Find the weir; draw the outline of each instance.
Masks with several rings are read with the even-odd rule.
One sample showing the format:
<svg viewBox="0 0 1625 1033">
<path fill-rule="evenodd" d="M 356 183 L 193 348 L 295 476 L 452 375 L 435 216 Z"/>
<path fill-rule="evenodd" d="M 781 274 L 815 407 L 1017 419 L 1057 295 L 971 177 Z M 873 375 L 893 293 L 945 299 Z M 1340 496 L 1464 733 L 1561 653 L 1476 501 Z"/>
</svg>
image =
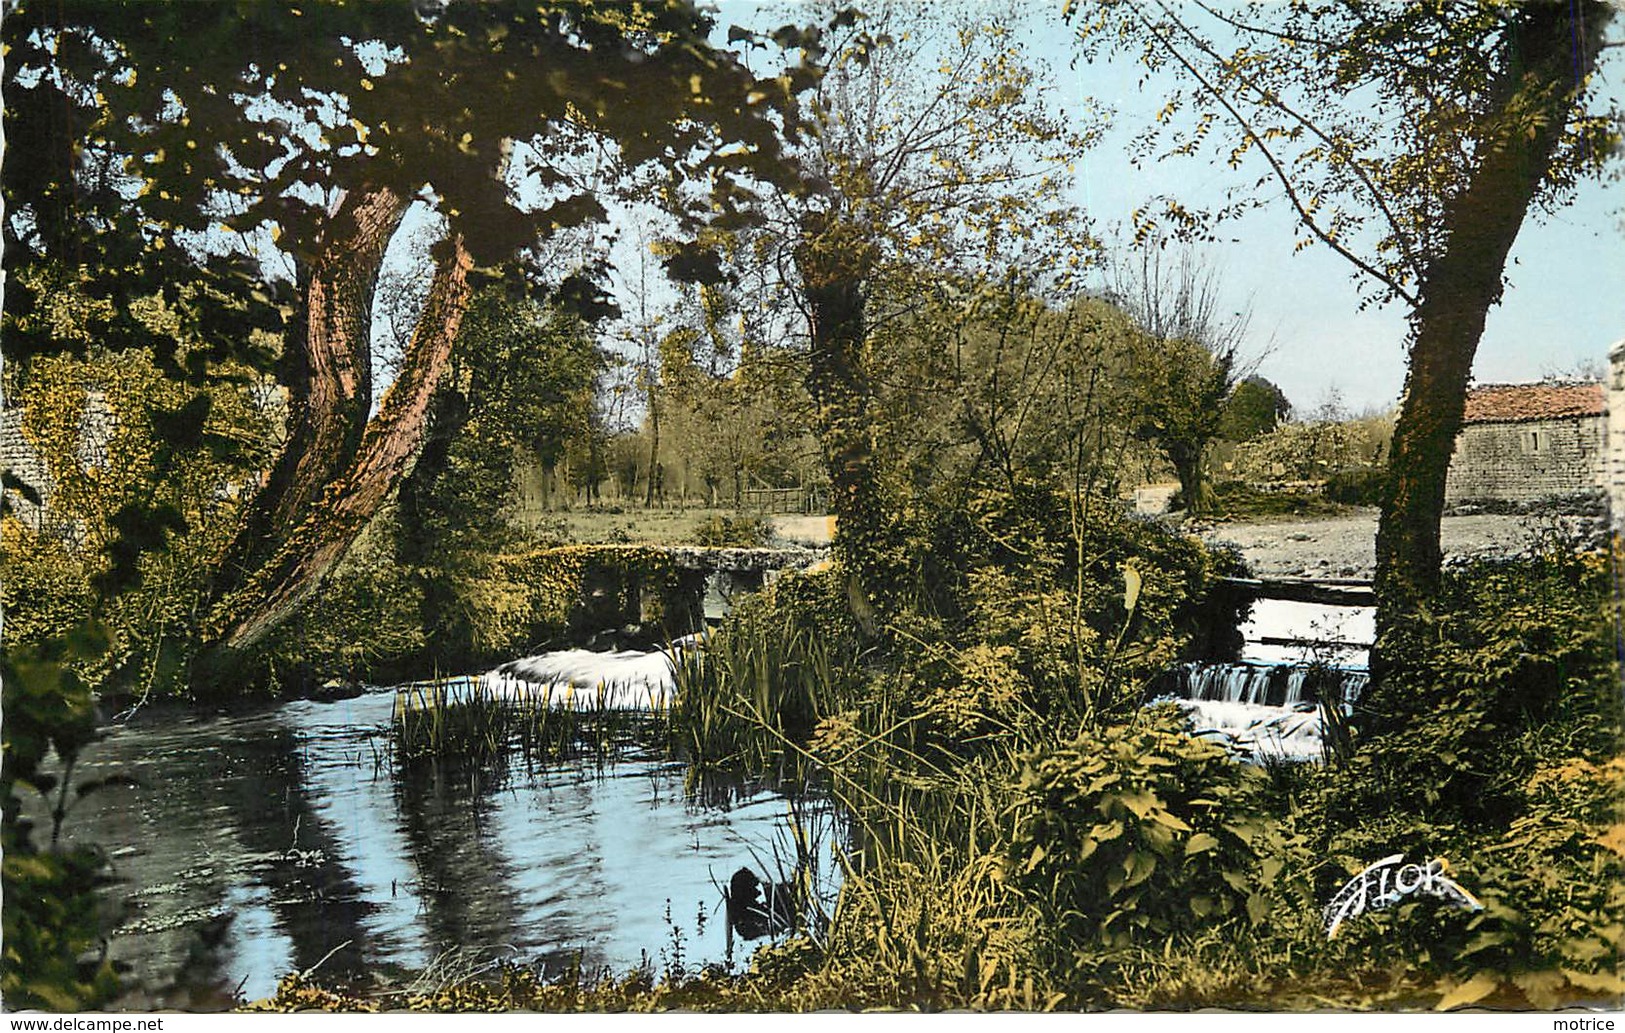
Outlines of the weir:
<svg viewBox="0 0 1625 1033">
<path fill-rule="evenodd" d="M 1235 656 L 1188 662 L 1169 671 L 1154 688 L 1157 700 L 1174 700 L 1187 712 L 1196 735 L 1219 743 L 1243 759 L 1258 761 L 1269 758 L 1309 761 L 1322 757 L 1322 709 L 1329 705 L 1348 715 L 1367 687 L 1369 651 L 1376 632 L 1369 582 L 1295 579 L 1228 579 L 1227 586 L 1253 598 L 1247 618 L 1236 629 L 1243 643 Z"/>
</svg>

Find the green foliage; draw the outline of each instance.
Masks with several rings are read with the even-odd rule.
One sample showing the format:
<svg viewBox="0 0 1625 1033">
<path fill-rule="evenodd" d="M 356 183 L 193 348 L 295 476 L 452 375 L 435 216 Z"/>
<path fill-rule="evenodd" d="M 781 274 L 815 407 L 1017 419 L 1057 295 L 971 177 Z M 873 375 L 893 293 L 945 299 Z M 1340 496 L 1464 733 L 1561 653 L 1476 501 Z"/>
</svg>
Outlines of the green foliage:
<svg viewBox="0 0 1625 1033">
<path fill-rule="evenodd" d="M 1578 757 L 1542 763 L 1521 787 L 1520 812 L 1499 836 L 1489 836 L 1470 853 L 1486 909 L 1467 923 L 1470 936 L 1460 950 L 1460 968 L 1495 971 L 1510 979 L 1537 1008 L 1550 1008 L 1576 996 L 1625 996 L 1625 981 L 1620 978 L 1622 931 L 1625 927 L 1625 757 L 1615 756 L 1599 764 Z"/>
<path fill-rule="evenodd" d="M 1142 722 L 1085 733 L 1070 743 L 1024 754 L 1012 809 L 1013 830 L 1007 858 L 1013 879 L 1045 915 L 1045 928 L 1061 944 L 1073 943 L 1078 958 L 1088 957 L 1087 946 L 1125 947 L 1135 943 L 1160 945 L 1177 934 L 1244 915 L 1255 925 L 1268 917 L 1268 903 L 1257 887 L 1255 838 L 1260 834 L 1255 771 L 1235 764 L 1221 748 L 1189 737 L 1177 710 L 1148 714 Z"/>
<path fill-rule="evenodd" d="M 221 221 L 220 197 L 240 198 L 223 221 L 242 234 L 275 220 L 282 246 L 303 258 L 317 252 L 327 207 L 310 199 L 309 186 L 351 189 L 363 182 L 400 182 L 407 195 L 429 182 L 482 265 L 496 264 L 555 229 L 601 219 L 604 207 L 549 164 L 522 171 L 559 191 L 552 203 L 521 210 L 510 203 L 508 140 L 526 141 L 564 121 L 605 136 L 630 168 L 675 153 L 686 157 L 663 171 L 676 180 L 714 168 L 711 151 L 721 139 L 756 141 L 767 152 L 768 122 L 803 76 L 789 69 L 783 82 L 762 87 L 732 56 L 706 45 L 712 23 L 691 6 L 675 3 L 622 8 L 446 7 L 427 17 L 411 6 L 358 9 L 209 8 L 201 17 L 159 7 L 127 10 L 78 4 L 23 4 L 8 21 L 5 38 L 18 70 L 52 69 L 24 90 L 34 142 L 54 156 L 86 143 L 140 183 L 138 196 L 102 185 L 142 216 L 141 227 L 172 249 L 183 250 L 187 231 L 204 232 Z M 76 168 L 64 158 L 28 176 L 7 166 L 8 203 L 32 207 L 41 221 L 70 205 Z M 347 117 L 324 120 L 321 134 L 297 134 L 279 128 L 286 112 L 304 112 L 317 96 Z M 451 78 L 463 83 L 470 102 L 425 112 L 421 98 Z M 77 117 L 51 122 L 52 105 Z M 782 42 L 794 47 L 802 37 L 790 32 Z"/>
<path fill-rule="evenodd" d="M 1328 775 L 1298 820 L 1303 848 L 1334 860 L 1339 878 L 1388 853 L 1448 858 L 1459 878 L 1486 904 L 1481 913 L 1456 912 L 1413 903 L 1361 921 L 1319 958 L 1326 967 L 1349 965 L 1379 946 L 1409 956 L 1434 994 L 1461 1005 L 1497 992 L 1541 1009 L 1625 991 L 1618 975 L 1625 896 L 1621 894 L 1621 722 L 1606 559 L 1562 548 L 1535 559 L 1474 565 L 1448 572 L 1435 609 L 1396 641 L 1387 682 L 1374 687 L 1356 717 L 1364 729 L 1354 756 Z"/>
<path fill-rule="evenodd" d="M 732 517 L 716 515 L 698 527 L 694 534 L 694 544 L 710 547 L 756 548 L 766 545 L 770 530 L 770 524 L 762 518 L 746 516 Z"/>
<path fill-rule="evenodd" d="M 1229 560 L 1156 525 L 1127 516 L 1112 501 L 1099 498 L 1071 498 L 1037 485 L 1007 495 L 991 491 L 971 501 L 972 530 L 954 544 L 958 570 L 944 577 L 936 600 L 938 611 L 953 618 L 947 625 L 950 639 L 1011 647 L 1017 667 L 1036 692 L 1033 703 L 1044 714 L 1074 713 L 1096 722 L 1122 719 L 1137 706 L 1144 683 L 1176 661 L 1199 622 L 1213 580 L 1230 572 Z"/>
<path fill-rule="evenodd" d="M 694 765 L 740 768 L 752 774 L 804 772 L 810 756 L 803 747 L 818 733 L 825 740 L 867 700 L 865 681 L 856 665 L 858 638 L 839 593 L 840 577 L 833 570 L 811 574 L 786 574 L 766 593 L 745 602 L 699 650 L 685 650 L 675 659 L 676 689 L 671 716 L 675 740 Z"/>
<path fill-rule="evenodd" d="M 1234 354 L 1216 353 L 1203 343 L 1185 339 L 1158 339 L 1147 335 L 1133 352 L 1134 432 L 1140 439 L 1156 443 L 1173 465 L 1180 482 L 1179 502 L 1190 512 L 1200 512 L 1209 506 L 1208 490 L 1203 477 L 1203 460 L 1209 444 L 1220 434 L 1224 412 L 1224 402 L 1230 390 Z"/>
<path fill-rule="evenodd" d="M 116 775 L 74 783 L 73 774 L 83 750 L 100 737 L 96 693 L 80 670 L 97 669 L 111 642 L 99 615 L 107 596 L 99 596 L 82 622 L 32 642 L 8 638 L 0 662 L 0 708 L 4 713 L 3 758 L 0 763 L 0 888 L 3 943 L 0 947 L 0 991 L 10 1005 L 69 1011 L 105 1005 L 118 990 L 118 979 L 105 955 L 105 924 L 99 890 L 108 882 L 106 860 L 94 846 L 64 847 L 60 835 L 74 805 L 92 793 L 129 780 Z M 143 542 L 125 543 L 129 565 L 114 565 L 101 584 L 114 600 L 140 577 Z M 42 846 L 35 841 L 34 819 L 24 815 L 25 796 L 31 795 L 50 820 L 49 842 Z"/>
<path fill-rule="evenodd" d="M 304 691 L 331 680 L 381 683 L 408 680 L 428 670 L 464 672 L 552 644 L 579 640 L 591 632 L 638 622 L 657 635 L 685 627 L 690 615 L 677 610 L 685 584 L 669 553 L 660 547 L 615 545 L 538 546 L 482 555 L 464 571 L 429 570 L 456 589 L 445 601 L 469 635 L 463 640 L 434 639 L 423 621 L 425 572 L 396 562 L 398 514 L 391 511 L 363 537 L 311 601 L 269 643 L 262 659 L 269 684 Z"/>
<path fill-rule="evenodd" d="M 594 691 L 565 686 L 537 686 L 515 681 L 501 694 L 479 681 L 458 680 L 421 682 L 398 689 L 389 732 L 393 756 L 404 767 L 438 766 L 455 770 L 503 770 L 516 755 L 527 764 L 548 764 L 590 758 L 603 763 L 630 746 L 658 743 L 666 738 L 666 714 L 654 700 L 653 714 L 608 707 L 603 686 Z"/>
<path fill-rule="evenodd" d="M 501 626 L 533 641 L 614 626 L 643 619 L 660 628 L 681 584 L 681 575 L 667 549 L 636 545 L 569 545 L 513 553 L 497 558 L 495 570 L 502 579 L 521 588 L 516 608 L 503 618 Z"/>
<path fill-rule="evenodd" d="M 166 378 L 144 353 L 128 352 L 85 360 L 64 356 L 40 357 L 29 364 L 21 394 L 24 434 L 47 468 L 51 489 L 37 529 L 7 519 L 4 529 L 8 559 L 5 602 L 14 614 L 27 603 L 20 620 L 8 624 L 8 639 L 36 644 L 66 632 L 100 599 L 112 647 L 81 672 L 96 679 L 98 690 L 119 696 L 182 693 L 200 606 L 219 554 L 234 530 L 241 496 L 265 460 L 272 415 L 250 372 L 237 367 L 240 384 L 224 380 L 200 386 Z M 174 342 L 183 354 L 206 343 L 182 338 Z"/>
<path fill-rule="evenodd" d="M 115 997 L 119 984 L 113 968 L 103 953 L 105 924 L 98 891 L 112 881 L 107 877 L 107 863 L 100 851 L 89 847 L 46 853 L 20 851 L 8 845 L 3 862 L 5 895 L 3 967 L 0 971 L 0 989 L 10 1010 L 30 1008 L 59 1012 L 77 1012 L 105 1005 Z"/>
<path fill-rule="evenodd" d="M 1211 517 L 1223 520 L 1249 521 L 1342 515 L 1347 512 L 1346 506 L 1329 498 L 1325 493 L 1306 489 L 1284 488 L 1280 490 L 1267 490 L 1254 487 L 1243 481 L 1229 481 L 1218 484 L 1214 491 Z"/>
<path fill-rule="evenodd" d="M 1237 445 L 1229 475 L 1242 480 L 1261 482 L 1281 480 L 1296 481 L 1322 481 L 1341 472 L 1370 468 L 1379 462 L 1386 423 L 1374 424 L 1370 421 L 1320 419 L 1312 421 L 1281 424 L 1269 433 Z"/>
<path fill-rule="evenodd" d="M 1323 490 L 1328 499 L 1336 503 L 1360 506 L 1379 506 L 1386 477 L 1383 470 L 1371 468 L 1334 471 L 1327 479 Z"/>
<path fill-rule="evenodd" d="M 1245 442 L 1273 431 L 1291 412 L 1291 405 L 1279 387 L 1263 377 L 1254 375 L 1247 377 L 1235 385 L 1224 402 L 1221 414 L 1219 435 L 1232 442 Z"/>
<path fill-rule="evenodd" d="M 822 475 L 808 424 L 809 405 L 803 383 L 807 357 L 793 348 L 763 343 L 764 328 L 751 322 L 768 316 L 736 291 L 720 285 L 702 287 L 686 298 L 680 317 L 684 324 L 660 339 L 657 401 L 661 447 L 660 469 L 656 473 L 656 497 L 687 499 L 696 488 L 711 506 L 724 497 L 740 505 L 746 488 L 814 484 Z M 648 477 L 646 443 L 640 457 L 633 461 L 629 484 Z M 653 430 L 652 420 L 645 419 L 643 438 Z"/>
<path fill-rule="evenodd" d="M 97 600 L 89 581 L 96 568 L 94 560 L 57 535 L 36 533 L 8 514 L 0 531 L 3 536 L 6 569 L 3 587 L 6 641 L 38 645 L 86 620 Z"/>
<path fill-rule="evenodd" d="M 268 639 L 261 657 L 266 688 L 303 693 L 335 680 L 347 683 L 387 683 L 421 675 L 428 650 L 422 621 L 423 586 L 412 570 L 397 563 L 393 538 L 399 510 L 387 509 L 364 534 L 309 601 Z"/>
<path fill-rule="evenodd" d="M 1433 608 L 1384 641 L 1386 675 L 1363 700 L 1356 717 L 1365 737 L 1357 775 L 1347 780 L 1347 800 L 1353 814 L 1397 806 L 1424 809 L 1431 819 L 1499 824 L 1514 814 L 1522 782 L 1531 776 L 1535 755 L 1519 747 L 1526 731 L 1548 725 L 1571 738 L 1575 750 L 1594 751 L 1619 729 L 1618 671 L 1606 616 L 1611 589 L 1605 557 L 1559 550 L 1535 560 L 1481 563 L 1449 572 Z"/>
<path fill-rule="evenodd" d="M 593 429 L 593 390 L 604 360 L 581 320 L 489 287 L 473 300 L 452 349 L 451 369 L 431 400 L 425 444 L 399 492 L 399 518 L 393 525 L 397 556 L 420 601 L 420 624 L 429 662 L 452 670 L 489 655 L 512 641 L 514 612 L 521 607 L 525 588 L 509 579 L 497 558 L 528 545 L 510 522 L 517 461 L 525 456 L 549 474 Z"/>
</svg>

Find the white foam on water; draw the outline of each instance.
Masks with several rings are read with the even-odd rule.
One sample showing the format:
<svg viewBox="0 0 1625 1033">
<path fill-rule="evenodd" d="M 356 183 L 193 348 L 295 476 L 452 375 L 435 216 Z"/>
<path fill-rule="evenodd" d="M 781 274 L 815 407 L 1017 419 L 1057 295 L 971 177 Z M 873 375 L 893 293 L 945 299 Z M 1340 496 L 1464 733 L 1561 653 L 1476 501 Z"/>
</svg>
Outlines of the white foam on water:
<svg viewBox="0 0 1625 1033">
<path fill-rule="evenodd" d="M 557 708 L 621 710 L 648 710 L 670 705 L 675 693 L 674 659 L 685 650 L 701 648 L 707 632 L 699 632 L 674 639 L 662 649 L 596 651 L 584 649 L 558 650 L 510 661 L 469 681 L 479 691 L 497 698 L 542 700 Z"/>
<path fill-rule="evenodd" d="M 1288 707 L 1224 700 L 1174 700 L 1191 719 L 1194 735 L 1222 745 L 1236 753 L 1254 759 L 1275 758 L 1298 761 L 1312 761 L 1322 758 L 1321 718 L 1318 709 L 1310 704 Z"/>
<path fill-rule="evenodd" d="M 543 699 L 556 708 L 642 710 L 668 705 L 676 689 L 671 654 L 663 650 L 646 651 L 628 650 L 600 652 L 583 649 L 567 649 L 511 661 L 477 678 L 478 689 L 498 698 Z"/>
</svg>

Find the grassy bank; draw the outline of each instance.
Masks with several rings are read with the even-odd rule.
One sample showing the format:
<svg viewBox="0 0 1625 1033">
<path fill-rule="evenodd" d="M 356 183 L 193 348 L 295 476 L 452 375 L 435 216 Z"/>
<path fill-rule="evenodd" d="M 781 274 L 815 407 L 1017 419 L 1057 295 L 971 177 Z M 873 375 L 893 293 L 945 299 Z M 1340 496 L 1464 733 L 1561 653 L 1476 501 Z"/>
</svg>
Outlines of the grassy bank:
<svg viewBox="0 0 1625 1033">
<path fill-rule="evenodd" d="M 1222 1008 L 1318 1009 L 1547 1008 L 1618 1001 L 1625 903 L 1625 791 L 1610 573 L 1601 557 L 1565 555 L 1451 572 L 1440 611 L 1400 664 L 1401 695 L 1419 701 L 1397 730 L 1369 731 L 1354 755 L 1330 766 L 1252 768 L 1189 736 L 1174 711 L 1139 709 L 1137 691 L 1195 611 L 1208 560 L 1171 541 L 1138 541 L 1130 527 L 1105 531 L 1098 545 L 1134 546 L 1135 578 L 1090 575 L 1015 582 L 987 569 L 966 580 L 958 615 L 900 615 L 886 635 L 868 634 L 847 616 L 839 571 L 793 577 L 729 622 L 717 646 L 683 668 L 672 724 L 675 747 L 701 765 L 816 779 L 841 801 L 855 825 L 839 904 L 827 929 L 759 949 L 743 972 L 646 972 L 623 978 L 545 980 L 519 968 L 425 989 L 389 986 L 360 995 L 293 979 L 260 1008 L 467 1010 L 1159 1009 Z M 1320 908 L 1362 866 L 1395 851 L 1414 859 L 1442 858 L 1483 910 L 1453 910 L 1423 897 L 1361 916 L 1329 940 Z M 1073 593 L 1093 594 L 1094 607 L 1061 608 Z M 1065 613 L 1096 616 L 1056 634 Z"/>
</svg>

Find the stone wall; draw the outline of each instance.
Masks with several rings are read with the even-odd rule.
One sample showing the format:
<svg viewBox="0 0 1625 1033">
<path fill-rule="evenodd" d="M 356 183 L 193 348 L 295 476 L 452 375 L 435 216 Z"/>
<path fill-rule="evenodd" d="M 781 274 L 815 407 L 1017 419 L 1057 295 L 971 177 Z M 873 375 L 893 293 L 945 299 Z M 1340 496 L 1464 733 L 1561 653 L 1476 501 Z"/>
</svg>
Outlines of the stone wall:
<svg viewBox="0 0 1625 1033">
<path fill-rule="evenodd" d="M 1608 485 L 1612 523 L 1616 533 L 1625 534 L 1625 339 L 1613 344 L 1609 354 L 1609 370 L 1607 386 L 1608 426 L 1609 446 Z"/>
<path fill-rule="evenodd" d="M 1465 504 L 1494 503 L 1525 505 L 1597 495 L 1606 481 L 1608 418 L 1596 416 L 1467 425 L 1459 435 L 1446 486 L 1446 507 Z"/>
<path fill-rule="evenodd" d="M 22 426 L 22 409 L 13 407 L 0 409 L 0 467 L 37 492 L 43 505 L 48 505 L 52 489 L 52 483 L 46 465 L 25 436 Z M 12 510 L 27 526 L 38 529 L 43 518 L 42 506 L 29 501 L 20 491 L 8 490 L 6 494 L 8 503 Z"/>
</svg>

